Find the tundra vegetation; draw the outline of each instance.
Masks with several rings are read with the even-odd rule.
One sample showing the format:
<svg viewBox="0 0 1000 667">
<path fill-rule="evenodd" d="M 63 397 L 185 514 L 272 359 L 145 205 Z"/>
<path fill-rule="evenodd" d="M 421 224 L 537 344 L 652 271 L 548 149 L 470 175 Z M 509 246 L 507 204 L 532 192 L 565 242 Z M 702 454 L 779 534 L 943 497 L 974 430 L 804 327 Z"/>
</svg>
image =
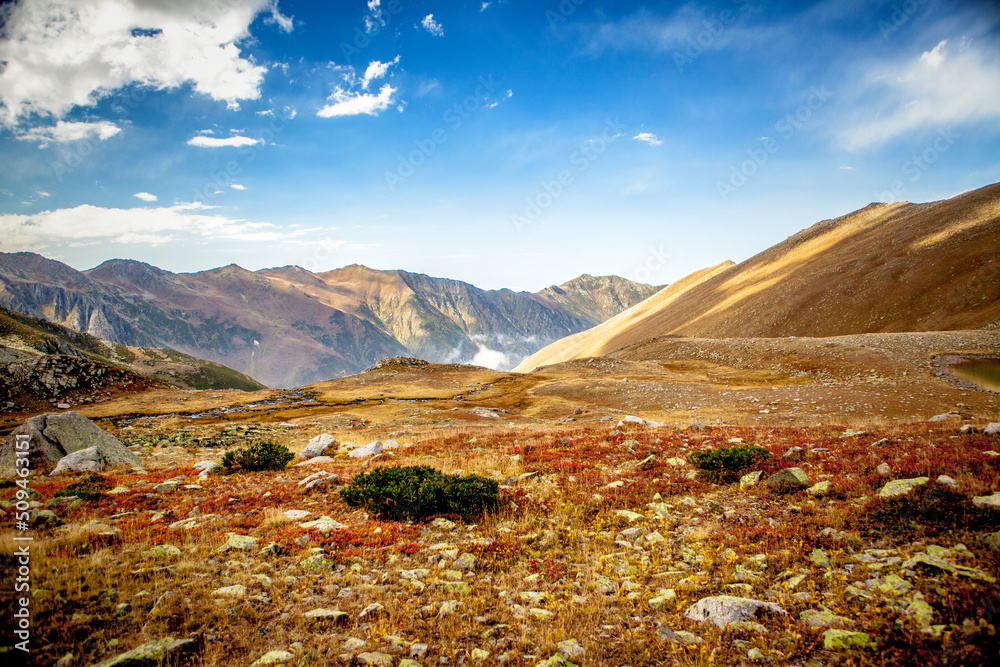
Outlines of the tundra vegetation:
<svg viewBox="0 0 1000 667">
<path fill-rule="evenodd" d="M 266 470 L 219 474 L 201 461 L 217 461 L 222 451 L 200 426 L 195 444 L 176 446 L 157 429 L 123 428 L 115 433 L 144 459 L 146 472 L 107 471 L 32 479 L 33 521 L 30 664 L 307 664 L 712 665 L 990 665 L 1000 651 L 996 628 L 1000 602 L 1000 511 L 987 500 L 1000 485 L 1000 437 L 949 423 L 912 423 L 853 429 L 842 426 L 712 426 L 695 429 L 569 422 L 543 428 L 466 425 L 404 433 L 360 427 L 340 431 L 324 456 Z M 273 447 L 302 448 L 303 432 L 248 422 L 246 431 L 275 433 Z M 381 455 L 353 458 L 348 440 L 385 439 Z M 796 488 L 767 482 L 791 467 L 809 477 Z M 0 489 L 9 516 L 17 486 Z M 727 620 L 696 620 L 720 610 L 737 613 Z M 16 602 L 5 594 L 0 612 L 10 619 Z M 14 552 L 9 530 L 2 553 Z M 233 426 L 218 425 L 221 443 Z"/>
</svg>

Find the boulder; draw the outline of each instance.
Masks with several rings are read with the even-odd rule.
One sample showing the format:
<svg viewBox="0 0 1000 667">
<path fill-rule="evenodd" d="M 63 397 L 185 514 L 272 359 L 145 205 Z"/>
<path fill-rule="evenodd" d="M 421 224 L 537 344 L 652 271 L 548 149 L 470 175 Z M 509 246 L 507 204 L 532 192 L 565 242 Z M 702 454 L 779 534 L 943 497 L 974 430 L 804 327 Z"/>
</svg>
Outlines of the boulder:
<svg viewBox="0 0 1000 667">
<path fill-rule="evenodd" d="M 1000 422 L 991 422 L 984 428 L 983 433 L 989 435 L 1000 435 Z"/>
<path fill-rule="evenodd" d="M 176 640 L 172 637 L 165 638 L 148 642 L 129 651 L 99 663 L 94 667 L 145 667 L 149 665 L 172 664 L 185 664 L 200 654 L 202 649 L 202 642 L 200 637 L 194 637 Z"/>
<path fill-rule="evenodd" d="M 335 438 L 331 434 L 324 433 L 313 438 L 309 441 L 306 447 L 300 453 L 301 457 L 305 459 L 310 459 L 315 457 L 324 455 L 329 448 L 338 444 Z"/>
<path fill-rule="evenodd" d="M 13 476 L 16 453 L 23 450 L 16 450 L 17 435 L 29 435 L 27 454 L 31 471 L 48 473 L 54 470 L 66 455 L 95 448 L 97 452 L 89 452 L 66 464 L 65 469 L 73 465 L 81 465 L 83 470 L 96 471 L 115 466 L 141 467 L 141 461 L 117 439 L 74 410 L 60 413 L 47 413 L 31 418 L 11 433 L 0 450 L 0 474 L 7 477 Z"/>
<path fill-rule="evenodd" d="M 349 452 L 348 456 L 352 458 L 368 458 L 382 453 L 382 442 L 377 440 L 362 447 L 359 447 Z"/>
<path fill-rule="evenodd" d="M 788 492 L 806 488 L 810 486 L 810 481 L 807 475 L 801 468 L 795 467 L 791 467 L 778 471 L 767 478 L 766 483 L 771 490 L 778 492 Z"/>
<path fill-rule="evenodd" d="M 751 621 L 759 613 L 788 614 L 785 610 L 775 604 L 752 599 L 733 596 L 715 596 L 701 599 L 686 611 L 685 616 L 690 619 L 702 622 L 710 622 L 720 628 L 724 628 L 734 623 Z"/>
</svg>

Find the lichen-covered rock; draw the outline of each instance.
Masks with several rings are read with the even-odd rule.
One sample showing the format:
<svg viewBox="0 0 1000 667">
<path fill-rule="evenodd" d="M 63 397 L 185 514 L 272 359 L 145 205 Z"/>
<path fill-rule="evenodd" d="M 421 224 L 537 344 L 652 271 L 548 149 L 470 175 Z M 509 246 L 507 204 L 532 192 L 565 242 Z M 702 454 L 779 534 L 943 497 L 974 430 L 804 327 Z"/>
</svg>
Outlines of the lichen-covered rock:
<svg viewBox="0 0 1000 667">
<path fill-rule="evenodd" d="M 690 619 L 702 622 L 710 622 L 723 629 L 733 623 L 750 621 L 756 617 L 758 613 L 788 614 L 785 610 L 776 604 L 745 598 L 733 596 L 715 596 L 701 599 L 686 611 L 685 616 Z"/>
<path fill-rule="evenodd" d="M 974 497 L 972 501 L 974 506 L 993 509 L 1000 510 L 1000 492 L 995 492 L 989 496 L 982 496 Z"/>
<path fill-rule="evenodd" d="M 252 663 L 250 667 L 266 667 L 270 665 L 277 665 L 289 663 L 296 657 L 291 652 L 284 650 L 274 650 L 266 653 Z"/>
<path fill-rule="evenodd" d="M 300 456 L 305 459 L 309 459 L 324 455 L 330 447 L 338 444 L 334 436 L 324 433 L 311 439 L 305 448 L 300 452 Z"/>
<path fill-rule="evenodd" d="M 929 482 L 929 477 L 919 477 L 917 478 L 893 480 L 885 484 L 878 494 L 879 498 L 889 498 L 897 496 L 909 494 L 914 489 Z"/>
<path fill-rule="evenodd" d="M 96 448 L 97 451 L 82 455 L 80 466 L 89 471 L 99 471 L 107 467 L 122 466 L 141 468 L 141 461 L 116 438 L 97 426 L 84 416 L 72 410 L 60 413 L 46 413 L 29 419 L 10 434 L 0 450 L 0 475 L 11 477 L 14 473 L 15 453 L 27 451 L 30 471 L 48 473 L 57 467 L 61 459 L 76 452 Z M 29 437 L 27 450 L 16 450 L 18 435 Z"/>
<path fill-rule="evenodd" d="M 847 650 L 857 648 L 864 648 L 870 645 L 870 639 L 867 633 L 851 631 L 840 629 L 829 629 L 824 632 L 824 649 L 829 650 Z"/>
<path fill-rule="evenodd" d="M 801 468 L 795 467 L 790 467 L 779 471 L 768 477 L 766 481 L 767 486 L 773 491 L 784 493 L 806 488 L 810 486 L 810 482 L 809 478 Z"/>
<path fill-rule="evenodd" d="M 160 639 L 147 642 L 127 652 L 96 664 L 94 667 L 158 667 L 171 661 L 181 662 L 186 658 L 196 655 L 200 650 L 201 643 L 198 638 L 176 639 L 170 636 Z"/>
</svg>

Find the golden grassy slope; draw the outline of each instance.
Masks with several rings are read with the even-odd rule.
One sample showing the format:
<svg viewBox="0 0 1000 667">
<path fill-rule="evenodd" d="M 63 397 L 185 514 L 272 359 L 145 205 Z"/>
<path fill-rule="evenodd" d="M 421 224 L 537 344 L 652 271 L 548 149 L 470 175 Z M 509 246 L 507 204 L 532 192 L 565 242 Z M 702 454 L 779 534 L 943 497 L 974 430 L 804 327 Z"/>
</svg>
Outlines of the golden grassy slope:
<svg viewBox="0 0 1000 667">
<path fill-rule="evenodd" d="M 874 204 L 838 219 L 820 222 L 741 264 L 718 271 L 667 299 L 650 298 L 628 313 L 566 341 L 558 341 L 522 363 L 523 370 L 572 358 L 601 355 L 655 336 L 678 335 L 711 338 L 738 337 L 828 336 L 884 332 L 966 330 L 996 327 L 1000 319 L 1000 260 L 1000 184 L 994 184 L 947 200 L 924 204 Z"/>
</svg>

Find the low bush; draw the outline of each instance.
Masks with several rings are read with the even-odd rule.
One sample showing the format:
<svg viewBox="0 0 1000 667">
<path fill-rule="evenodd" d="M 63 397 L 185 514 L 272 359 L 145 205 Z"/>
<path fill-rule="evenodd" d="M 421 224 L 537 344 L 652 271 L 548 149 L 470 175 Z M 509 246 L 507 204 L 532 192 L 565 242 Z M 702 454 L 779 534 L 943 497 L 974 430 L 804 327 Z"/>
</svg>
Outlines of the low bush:
<svg viewBox="0 0 1000 667">
<path fill-rule="evenodd" d="M 496 511 L 499 504 L 499 487 L 496 481 L 476 475 L 446 475 L 428 466 L 394 466 L 375 470 L 355 476 L 350 485 L 340 491 L 341 497 L 350 507 L 363 507 L 374 518 L 385 520 L 417 520 L 436 515 L 456 514 L 466 520 L 489 511 Z"/>
<path fill-rule="evenodd" d="M 281 470 L 294 458 L 294 454 L 285 447 L 270 441 L 257 441 L 244 448 L 227 451 L 222 458 L 221 465 L 229 472 L 240 470 L 250 471 Z"/>
<path fill-rule="evenodd" d="M 718 483 L 729 483 L 738 481 L 740 477 L 750 471 L 753 467 L 769 458 L 771 454 L 767 449 L 751 444 L 742 444 L 732 447 L 721 447 L 717 449 L 693 452 L 688 457 L 688 461 L 700 470 L 702 478 L 708 481 Z"/>
<path fill-rule="evenodd" d="M 111 481 L 95 473 L 91 473 L 82 479 L 54 493 L 54 497 L 71 497 L 75 496 L 86 501 L 91 501 L 100 499 L 104 492 L 111 489 L 113 485 Z"/>
</svg>

